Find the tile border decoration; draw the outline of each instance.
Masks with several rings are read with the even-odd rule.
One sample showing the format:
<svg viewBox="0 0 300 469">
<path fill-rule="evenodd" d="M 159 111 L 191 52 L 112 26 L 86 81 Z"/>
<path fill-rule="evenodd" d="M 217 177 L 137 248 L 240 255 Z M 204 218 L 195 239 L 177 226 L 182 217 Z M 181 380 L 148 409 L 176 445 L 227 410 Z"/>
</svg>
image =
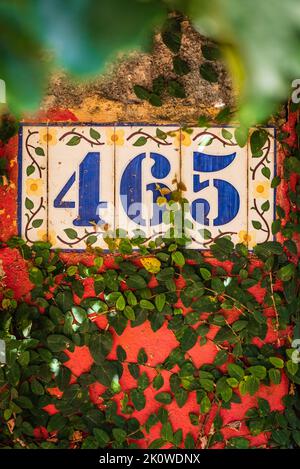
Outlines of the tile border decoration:
<svg viewBox="0 0 300 469">
<path fill-rule="evenodd" d="M 92 146 L 101 144 L 96 141 L 100 132 L 93 132 L 93 128 L 103 128 L 107 133 L 112 127 L 114 136 L 117 130 L 124 130 L 124 135 L 132 127 L 155 129 L 159 136 L 151 134 L 151 130 L 138 136 L 140 140 L 133 148 L 142 150 L 144 145 L 151 146 L 150 152 L 155 152 L 155 143 L 159 147 L 164 144 L 166 133 L 161 129 L 171 128 L 173 133 L 178 132 L 179 138 L 176 137 L 178 144 L 179 178 L 185 151 L 193 146 L 192 141 L 195 137 L 188 134 L 191 144 L 183 143 L 185 130 L 178 124 L 120 123 L 79 122 L 32 123 L 28 122 L 20 124 L 19 135 L 18 162 L 18 227 L 19 235 L 24 237 L 28 242 L 34 241 L 33 232 L 38 230 L 38 239 L 51 240 L 49 225 L 49 187 L 48 173 L 50 156 L 52 162 L 51 151 L 47 136 L 46 143 L 41 142 L 42 135 L 48 134 L 49 128 L 56 128 L 56 133 L 60 131 L 58 127 L 74 129 L 78 127 L 83 129 L 87 128 L 93 135 L 88 137 Z M 246 151 L 247 196 L 247 224 L 234 234 L 234 242 L 245 242 L 250 250 L 255 244 L 271 238 L 271 224 L 275 218 L 276 202 L 276 189 L 270 188 L 270 182 L 276 174 L 276 128 L 272 126 L 264 126 L 269 134 L 261 156 L 252 155 L 249 143 L 242 150 Z M 224 126 L 216 125 L 209 128 L 203 128 L 204 133 L 208 134 L 215 130 L 228 135 L 235 126 Z M 208 249 L 214 238 L 219 235 L 215 231 L 210 240 L 203 242 L 199 247 L 199 242 L 187 247 L 201 250 Z M 30 178 L 35 190 L 29 191 L 30 195 L 23 206 L 23 196 L 26 185 L 25 178 Z M 222 146 L 236 146 L 232 139 L 222 141 L 217 137 L 203 145 L 207 148 L 214 148 L 213 140 L 219 140 Z M 116 162 L 119 154 L 118 150 L 119 146 L 113 140 L 113 177 L 117 174 Z M 72 244 L 66 243 L 68 247 L 64 248 L 58 247 L 63 251 L 85 251 L 85 246 L 72 248 Z M 74 134 L 72 138 L 78 138 L 68 145 L 70 149 L 75 148 L 77 144 L 86 138 Z M 114 187 L 111 183 L 111 188 L 115 203 L 117 188 L 114 180 Z M 47 177 L 45 185 L 39 181 L 40 177 L 47 171 Z M 29 138 L 24 139 L 24 132 L 26 128 L 31 129 Z M 199 133 L 200 127 L 187 127 L 193 133 L 196 129 Z M 44 218 L 33 219 L 44 211 Z M 96 234 L 91 230 L 84 238 Z M 130 161 L 129 154 L 126 161 Z M 253 181 L 249 174 L 253 174 Z M 256 180 L 258 173 L 260 180 Z M 73 246 L 79 244 L 77 241 Z M 34 140 L 38 135 L 39 139 Z M 181 175 L 183 180 L 185 175 Z"/>
</svg>

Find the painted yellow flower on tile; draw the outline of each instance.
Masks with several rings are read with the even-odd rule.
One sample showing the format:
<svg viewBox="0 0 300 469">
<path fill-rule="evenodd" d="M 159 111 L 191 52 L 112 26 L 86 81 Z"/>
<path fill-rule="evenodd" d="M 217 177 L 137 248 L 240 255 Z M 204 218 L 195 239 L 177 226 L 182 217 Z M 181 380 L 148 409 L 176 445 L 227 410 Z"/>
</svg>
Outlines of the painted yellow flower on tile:
<svg viewBox="0 0 300 469">
<path fill-rule="evenodd" d="M 56 129 L 51 128 L 42 128 L 39 133 L 39 141 L 41 145 L 46 144 L 51 145 L 55 145 L 57 142 L 57 133 Z"/>
<path fill-rule="evenodd" d="M 124 145 L 124 130 L 122 129 L 115 130 L 113 129 L 108 129 L 106 133 L 107 133 L 107 143 L 111 145 L 115 144 L 116 145 Z"/>
<path fill-rule="evenodd" d="M 178 145 L 190 146 L 191 144 L 191 137 L 189 133 L 185 131 L 178 131 L 177 133 L 176 131 L 175 142 Z"/>
<path fill-rule="evenodd" d="M 43 192 L 43 183 L 42 179 L 38 178 L 39 179 L 32 178 L 28 178 L 26 181 L 26 191 L 27 195 L 32 196 L 41 196 Z"/>
<path fill-rule="evenodd" d="M 262 198 L 266 199 L 269 198 L 270 190 L 270 182 L 268 181 L 256 181 L 254 185 L 253 193 L 254 197 L 258 198 Z"/>
<path fill-rule="evenodd" d="M 51 245 L 55 245 L 56 241 L 56 234 L 53 230 L 49 230 L 48 236 L 47 237 L 47 232 L 46 230 L 41 228 L 37 231 L 37 235 L 39 240 L 45 242 L 50 242 Z"/>
<path fill-rule="evenodd" d="M 154 258 L 148 258 L 144 257 L 146 258 L 141 258 L 141 263 L 146 270 L 151 273 L 157 273 L 160 271 L 161 263 L 158 259 Z"/>
<path fill-rule="evenodd" d="M 253 232 L 248 232 L 244 230 L 240 230 L 242 231 L 239 231 L 238 235 L 240 243 L 242 243 L 246 245 L 251 248 L 255 246 L 256 244 L 255 237 L 255 233 Z"/>
</svg>

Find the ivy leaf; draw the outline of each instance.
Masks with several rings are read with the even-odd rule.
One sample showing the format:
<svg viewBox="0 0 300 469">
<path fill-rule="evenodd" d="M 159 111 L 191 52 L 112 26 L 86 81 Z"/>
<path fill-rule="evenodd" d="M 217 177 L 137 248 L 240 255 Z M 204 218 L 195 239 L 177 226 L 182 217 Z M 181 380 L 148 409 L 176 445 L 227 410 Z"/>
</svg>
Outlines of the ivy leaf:
<svg viewBox="0 0 300 469">
<path fill-rule="evenodd" d="M 134 406 L 137 411 L 143 410 L 146 404 L 146 400 L 143 392 L 137 389 L 134 389 L 130 391 L 130 397 Z"/>
<path fill-rule="evenodd" d="M 204 45 L 202 45 L 201 48 L 203 57 L 208 60 L 214 61 L 219 59 L 221 56 L 220 49 L 214 46 Z"/>
<path fill-rule="evenodd" d="M 165 305 L 166 301 L 166 295 L 163 293 L 159 294 L 155 297 L 155 305 L 158 311 L 161 313 Z"/>
<path fill-rule="evenodd" d="M 164 43 L 172 52 L 177 53 L 178 53 L 180 48 L 181 42 L 181 35 L 182 37 L 180 19 L 176 17 L 174 18 L 168 18 L 165 23 L 162 32 L 162 38 Z"/>
<path fill-rule="evenodd" d="M 216 83 L 218 80 L 218 73 L 214 66 L 214 65 L 209 62 L 204 62 L 200 67 L 200 74 L 202 78 L 211 83 Z"/>
<path fill-rule="evenodd" d="M 38 228 L 42 225 L 43 221 L 43 219 L 35 219 L 32 223 L 32 225 L 34 228 Z"/>
<path fill-rule="evenodd" d="M 175 391 L 174 396 L 178 406 L 181 408 L 184 406 L 187 401 L 188 397 L 188 393 L 185 389 L 181 388 L 177 388 L 179 389 Z"/>
<path fill-rule="evenodd" d="M 105 448 L 109 442 L 110 440 L 110 438 L 108 434 L 103 430 L 99 428 L 94 428 L 93 431 L 94 434 L 98 444 L 100 448 Z"/>
<path fill-rule="evenodd" d="M 50 334 L 47 338 L 47 344 L 50 349 L 54 352 L 59 352 L 64 350 L 67 349 L 71 342 L 69 338 L 63 335 L 59 334 Z"/>
<path fill-rule="evenodd" d="M 294 264 L 290 263 L 280 268 L 277 274 L 278 278 L 283 281 L 285 282 L 290 281 L 293 276 L 295 271 L 295 267 Z"/>
<path fill-rule="evenodd" d="M 134 85 L 133 89 L 137 97 L 142 100 L 149 100 L 150 96 L 150 92 L 145 87 L 138 85 Z"/>
<path fill-rule="evenodd" d="M 205 280 L 209 280 L 211 277 L 211 273 L 208 269 L 204 268 L 200 268 L 200 273 L 203 279 Z"/>
<path fill-rule="evenodd" d="M 283 367 L 284 369 L 284 362 L 281 358 L 272 356 L 273 357 L 269 357 L 269 360 L 272 365 L 276 368 L 282 369 Z"/>
<path fill-rule="evenodd" d="M 170 404 L 172 401 L 172 397 L 170 393 L 166 392 L 161 392 L 157 394 L 156 394 L 154 399 L 163 404 Z"/>
<path fill-rule="evenodd" d="M 141 348 L 138 353 L 137 360 L 139 364 L 146 364 L 148 360 L 148 357 L 144 349 L 145 348 Z"/>
<path fill-rule="evenodd" d="M 264 129 L 259 129 L 254 131 L 251 135 L 250 140 L 250 144 L 252 155 L 253 156 L 261 156 L 262 154 L 262 150 L 268 139 L 268 134 L 266 130 Z"/>
<path fill-rule="evenodd" d="M 179 266 L 183 266 L 185 263 L 185 259 L 183 255 L 180 251 L 174 251 L 171 256 L 172 260 L 175 264 Z"/>
<path fill-rule="evenodd" d="M 140 289 L 145 288 L 147 285 L 145 280 L 141 275 L 135 274 L 131 274 L 126 280 L 127 285 L 129 288 Z"/>
<path fill-rule="evenodd" d="M 163 376 L 159 373 L 154 379 L 152 384 L 153 384 L 154 389 L 156 390 L 160 389 L 163 385 L 164 384 L 164 380 Z"/>
<path fill-rule="evenodd" d="M 182 84 L 175 80 L 169 80 L 169 81 L 167 84 L 167 88 L 170 95 L 171 96 L 182 99 L 186 97 L 186 94 L 184 88 Z"/>
<path fill-rule="evenodd" d="M 201 401 L 200 406 L 201 413 L 205 414 L 209 412 L 211 408 L 211 402 L 207 395 L 205 395 Z"/>
<path fill-rule="evenodd" d="M 224 350 L 220 350 L 217 354 L 214 360 L 214 365 L 219 366 L 223 365 L 228 359 L 228 353 Z"/>
<path fill-rule="evenodd" d="M 243 368 L 238 365 L 229 363 L 231 364 L 228 365 L 228 372 L 230 376 L 235 378 L 239 381 L 243 379 L 245 374 Z"/>
<path fill-rule="evenodd" d="M 181 338 L 180 337 L 180 342 L 182 350 L 185 352 L 189 350 L 196 344 L 198 336 L 196 332 L 193 328 L 189 327 L 187 327 L 184 332 Z"/>
<path fill-rule="evenodd" d="M 174 70 L 177 75 L 181 76 L 185 75 L 190 72 L 190 68 L 187 62 L 187 61 L 184 60 L 179 57 L 181 56 L 175 56 L 173 59 L 173 66 Z"/>
</svg>

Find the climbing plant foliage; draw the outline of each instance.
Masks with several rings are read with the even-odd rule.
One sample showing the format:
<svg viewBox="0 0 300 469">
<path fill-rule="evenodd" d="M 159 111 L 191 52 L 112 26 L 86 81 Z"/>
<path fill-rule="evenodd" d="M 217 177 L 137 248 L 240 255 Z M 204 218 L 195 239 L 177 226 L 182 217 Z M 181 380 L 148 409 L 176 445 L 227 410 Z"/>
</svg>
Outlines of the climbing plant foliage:
<svg viewBox="0 0 300 469">
<path fill-rule="evenodd" d="M 28 264 L 30 280 L 34 285 L 29 298 L 16 301 L 11 290 L 2 287 L 2 302 L 0 318 L 0 339 L 5 340 L 7 363 L 0 366 L 0 447 L 5 448 L 135 448 L 146 438 L 154 425 L 161 423 L 160 436 L 150 443 L 150 448 L 161 448 L 167 443 L 176 448 L 209 448 L 220 442 L 229 448 L 247 448 L 250 444 L 249 438 L 240 436 L 224 439 L 222 409 L 229 409 L 245 395 L 253 396 L 255 403 L 247 412 L 244 419 L 251 435 L 266 434 L 269 448 L 287 448 L 300 446 L 300 402 L 299 398 L 300 370 L 297 350 L 291 344 L 293 339 L 300 339 L 300 274 L 294 235 L 299 232 L 299 187 L 291 188 L 290 173 L 299 172 L 300 152 L 284 143 L 287 133 L 281 132 L 279 137 L 287 154 L 284 165 L 284 174 L 288 187 L 288 195 L 295 209 L 289 214 L 277 206 L 277 218 L 273 226 L 273 233 L 282 233 L 283 242 L 271 241 L 255 246 L 251 254 L 243 243 L 234 245 L 228 236 L 216 237 L 209 253 L 186 249 L 184 236 L 176 237 L 176 229 L 146 246 L 144 237 L 106 239 L 114 256 L 115 268 L 106 268 L 102 252 L 88 244 L 87 251 L 93 258 L 92 264 L 65 262 L 59 252 L 46 242 L 37 242 L 30 246 L 17 236 L 4 243 L 9 247 L 18 249 Z M 141 347 L 135 361 L 131 361 L 123 347 L 114 345 L 115 337 L 122 335 L 128 326 L 134 328 L 147 321 L 155 334 L 164 324 L 179 343 L 160 364 L 152 366 L 145 349 Z M 197 439 L 190 433 L 184 435 L 181 429 L 173 430 L 167 406 L 175 400 L 179 409 L 186 404 L 192 392 L 196 396 L 198 410 L 189 414 L 190 423 L 197 428 Z M 69 354 L 83 346 L 88 347 L 93 361 L 90 371 L 74 377 L 68 366 Z M 273 386 L 273 393 L 283 380 L 288 381 L 287 392 L 283 399 L 284 411 L 271 410 L 269 402 L 258 394 L 261 385 Z M 203 345 L 212 340 L 218 351 L 213 363 L 195 364 L 190 351 L 197 343 Z M 133 412 L 146 408 L 148 387 L 154 388 L 157 408 L 142 426 Z M 99 406 L 90 400 L 89 387 L 100 382 L 105 388 Z M 177 190 L 170 194 L 169 206 L 184 204 L 184 186 L 178 181 Z M 251 136 L 251 145 L 258 154 L 264 143 L 264 130 L 257 129 Z M 122 387 L 122 377 L 126 367 L 135 383 L 130 389 Z M 84 279 L 92 279 L 95 294 L 89 298 L 84 295 Z M 258 285 L 262 288 L 264 298 L 258 303 L 252 288 Z M 101 316 L 107 317 L 107 327 L 100 329 L 94 321 Z M 273 340 L 261 346 L 255 344 L 264 342 L 270 325 L 274 335 Z M 54 405 L 58 413 L 49 416 L 48 405 Z M 218 331 L 214 337 L 210 333 L 212 326 L 218 326 Z M 274 187 L 281 183 L 277 176 L 272 183 Z M 236 313 L 233 321 L 228 313 L 233 309 Z"/>
</svg>

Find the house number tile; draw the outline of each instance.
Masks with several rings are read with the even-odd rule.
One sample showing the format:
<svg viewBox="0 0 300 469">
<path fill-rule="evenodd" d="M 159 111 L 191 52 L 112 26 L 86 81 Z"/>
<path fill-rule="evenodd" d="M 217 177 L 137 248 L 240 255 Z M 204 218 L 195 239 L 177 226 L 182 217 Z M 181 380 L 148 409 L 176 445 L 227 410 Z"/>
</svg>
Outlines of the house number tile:
<svg viewBox="0 0 300 469">
<path fill-rule="evenodd" d="M 105 237 L 119 229 L 118 236 L 127 234 L 131 237 L 142 234 L 150 241 L 160 234 L 167 234 L 171 226 L 172 212 L 166 202 L 180 180 L 185 186 L 184 196 L 188 201 L 183 226 L 178 222 L 175 226 L 176 231 L 185 230 L 192 240 L 188 247 L 199 249 L 208 249 L 215 238 L 226 234 L 230 235 L 234 242 L 244 242 L 250 249 L 256 244 L 271 239 L 271 225 L 274 219 L 275 195 L 271 186 L 276 164 L 275 129 L 266 127 L 268 137 L 260 155 L 252 155 L 250 145 L 240 149 L 234 139 L 234 128 L 195 128 L 183 129 L 176 125 L 170 126 L 144 125 L 104 125 L 94 124 L 22 125 L 19 146 L 18 222 L 20 235 L 29 242 L 48 239 L 54 247 L 66 250 L 84 250 L 87 242 L 106 249 Z"/>
</svg>

